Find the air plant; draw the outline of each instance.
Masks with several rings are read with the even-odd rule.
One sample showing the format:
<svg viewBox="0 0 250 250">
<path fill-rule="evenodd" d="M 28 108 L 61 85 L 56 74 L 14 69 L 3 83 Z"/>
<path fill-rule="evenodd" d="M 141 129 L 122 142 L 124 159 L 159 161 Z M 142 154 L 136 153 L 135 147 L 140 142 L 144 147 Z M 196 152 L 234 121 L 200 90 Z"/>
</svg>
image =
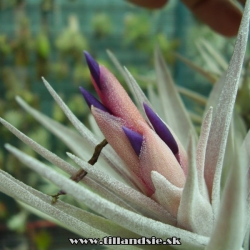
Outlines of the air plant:
<svg viewBox="0 0 250 250">
<path fill-rule="evenodd" d="M 79 133 L 60 124 L 27 105 L 21 98 L 17 97 L 17 102 L 44 126 L 60 138 L 74 154 L 66 153 L 81 168 L 77 171 L 74 166 L 49 151 L 18 130 L 2 118 L 0 122 L 19 138 L 46 159 L 72 176 L 69 180 L 43 163 L 9 145 L 5 145 L 8 150 L 30 168 L 57 185 L 61 190 L 53 198 L 34 189 L 15 179 L 4 171 L 0 171 L 1 191 L 28 205 L 35 211 L 40 211 L 81 236 L 101 239 L 107 236 L 119 236 L 123 239 L 131 238 L 154 237 L 164 240 L 177 237 L 181 245 L 152 245 L 129 246 L 129 249 L 145 248 L 154 249 L 158 248 L 201 249 L 248 249 L 249 231 L 249 187 L 248 178 L 250 135 L 245 132 L 238 114 L 234 107 L 247 43 L 250 12 L 250 1 L 247 1 L 233 55 L 228 68 L 214 87 L 207 102 L 207 106 L 201 127 L 200 135 L 198 136 L 191 122 L 159 50 L 155 51 L 155 63 L 159 96 L 152 92 L 150 100 L 146 97 L 129 72 L 124 68 L 123 73 L 134 95 L 138 108 L 134 104 L 118 81 L 105 67 L 98 64 L 89 54 L 85 53 L 92 80 L 100 101 L 82 88 L 80 90 L 90 108 L 96 123 L 92 122 L 93 132 L 89 130 L 78 120 L 45 79 L 44 84 Z M 96 213 L 92 213 L 63 202 L 56 198 L 65 193 L 84 203 Z M 226 176 L 226 183 L 221 184 L 222 176 Z M 114 249 L 127 249 L 127 246 L 118 246 Z"/>
</svg>

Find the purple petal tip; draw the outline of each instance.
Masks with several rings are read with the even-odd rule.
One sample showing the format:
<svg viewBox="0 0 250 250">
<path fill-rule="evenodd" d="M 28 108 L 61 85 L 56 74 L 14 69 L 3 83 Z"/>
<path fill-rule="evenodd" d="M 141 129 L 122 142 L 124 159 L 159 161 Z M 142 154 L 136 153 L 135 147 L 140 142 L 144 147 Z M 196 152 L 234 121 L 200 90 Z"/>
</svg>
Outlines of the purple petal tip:
<svg viewBox="0 0 250 250">
<path fill-rule="evenodd" d="M 139 156 L 140 154 L 141 146 L 142 148 L 143 137 L 142 135 L 134 131 L 127 128 L 128 127 L 123 126 L 122 128 L 130 142 L 136 154 Z"/>
<path fill-rule="evenodd" d="M 144 108 L 145 112 L 155 131 L 162 140 L 166 143 L 173 153 L 175 156 L 179 151 L 178 146 L 173 136 L 167 127 L 153 110 L 145 103 L 143 103 Z"/>
<path fill-rule="evenodd" d="M 87 51 L 84 51 L 84 54 L 90 71 L 92 76 L 94 79 L 99 88 L 100 89 L 101 89 L 100 78 L 100 70 L 99 65 Z"/>
<path fill-rule="evenodd" d="M 82 94 L 86 102 L 91 109 L 91 107 L 92 105 L 97 108 L 103 111 L 108 112 L 110 113 L 108 109 L 98 100 L 91 94 L 82 87 L 79 87 L 80 91 Z"/>
</svg>

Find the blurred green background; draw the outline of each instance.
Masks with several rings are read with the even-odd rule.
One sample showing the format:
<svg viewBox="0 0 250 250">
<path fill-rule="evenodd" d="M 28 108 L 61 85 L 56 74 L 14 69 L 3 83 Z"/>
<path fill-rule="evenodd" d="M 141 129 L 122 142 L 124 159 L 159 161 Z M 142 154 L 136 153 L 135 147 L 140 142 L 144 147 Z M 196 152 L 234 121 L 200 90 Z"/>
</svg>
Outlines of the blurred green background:
<svg viewBox="0 0 250 250">
<path fill-rule="evenodd" d="M 87 115 L 89 111 L 78 90 L 78 86 L 82 86 L 90 91 L 94 91 L 89 78 L 89 72 L 83 57 L 82 50 L 88 50 L 98 62 L 107 66 L 117 77 L 122 83 L 124 81 L 106 54 L 106 49 L 110 49 L 114 53 L 121 63 L 127 67 L 138 81 L 142 88 L 146 91 L 147 79 L 154 79 L 153 52 L 156 42 L 160 47 L 162 52 L 172 71 L 172 75 L 178 85 L 197 91 L 206 96 L 211 88 L 211 84 L 177 59 L 174 53 L 177 52 L 202 66 L 206 66 L 195 44 L 200 37 L 211 43 L 228 59 L 233 47 L 231 42 L 214 33 L 207 27 L 199 23 L 179 1 L 172 0 L 163 10 L 151 11 L 140 8 L 121 0 L 103 0 L 99 1 L 87 0 L 0 0 L 0 115 L 27 135 L 58 155 L 65 158 L 66 147 L 38 124 L 33 118 L 26 114 L 14 101 L 17 94 L 34 107 L 60 122 L 70 125 L 68 121 L 49 95 L 41 80 L 41 76 L 45 77 L 77 116 L 88 125 Z M 69 233 L 59 228 L 55 231 L 51 230 L 55 225 L 42 221 L 25 211 L 11 199 L 0 193 L 0 245 L 0 250 L 3 244 L 8 245 L 9 249 L 14 249 L 12 232 L 16 233 L 17 242 L 24 242 L 24 249 L 69 249 L 69 247 L 63 248 L 63 244 L 68 244 Z M 38 157 L 35 153 L 18 140 L 0 125 L 0 168 L 28 184 L 46 193 L 58 192 L 56 188 L 26 168 L 4 149 L 4 143 L 10 143 L 33 156 Z M 56 241 L 53 235 L 54 231 L 61 238 Z"/>
</svg>

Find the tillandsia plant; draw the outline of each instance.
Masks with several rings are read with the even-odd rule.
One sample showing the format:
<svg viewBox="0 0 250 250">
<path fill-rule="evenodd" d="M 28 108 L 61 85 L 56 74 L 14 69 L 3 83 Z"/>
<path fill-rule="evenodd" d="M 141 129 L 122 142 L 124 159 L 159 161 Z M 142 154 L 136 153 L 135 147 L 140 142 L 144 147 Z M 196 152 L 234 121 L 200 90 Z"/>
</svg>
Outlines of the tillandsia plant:
<svg viewBox="0 0 250 250">
<path fill-rule="evenodd" d="M 248 170 L 250 162 L 250 134 L 245 132 L 238 115 L 234 108 L 247 43 L 250 12 L 250 1 L 247 1 L 233 55 L 227 70 L 216 84 L 208 100 L 206 112 L 203 119 L 200 135 L 198 136 L 182 103 L 177 90 L 172 81 L 161 54 L 158 49 L 155 53 L 155 62 L 159 95 L 153 94 L 148 100 L 128 71 L 123 70 L 139 108 L 137 108 L 117 80 L 105 67 L 100 65 L 86 52 L 85 54 L 91 74 L 92 81 L 101 101 L 99 101 L 82 88 L 80 89 L 88 105 L 97 124 L 93 125 L 93 133 L 78 120 L 44 78 L 43 80 L 48 90 L 77 130 L 79 134 L 47 117 L 35 110 L 18 97 L 17 102 L 46 127 L 64 141 L 74 153 L 66 153 L 81 169 L 77 171 L 73 166 L 46 149 L 19 131 L 6 121 L 0 120 L 4 126 L 46 159 L 71 175 L 71 179 L 66 178 L 41 162 L 27 155 L 10 145 L 5 145 L 8 150 L 29 167 L 61 188 L 56 197 L 65 193 L 71 195 L 97 213 L 92 213 L 55 199 L 52 204 L 52 198 L 15 179 L 4 171 L 0 171 L 0 190 L 20 201 L 49 216 L 62 225 L 84 237 L 101 239 L 107 236 L 119 236 L 121 244 L 134 243 L 129 248 L 162 249 L 176 248 L 183 249 L 248 249 L 250 209 Z M 146 236 L 153 244 L 162 243 L 158 246 L 149 244 L 136 246 L 136 242 L 127 239 L 145 239 Z M 129 246 L 108 245 L 109 248 L 128 249 Z M 227 177 L 226 183 L 221 185 L 222 174 Z M 169 245 L 171 241 L 181 245 Z M 100 129 L 105 138 L 101 140 Z M 82 185 L 75 183 L 81 180 Z M 91 158 L 95 148 L 95 155 Z M 162 114 L 161 119 L 157 112 Z"/>
</svg>

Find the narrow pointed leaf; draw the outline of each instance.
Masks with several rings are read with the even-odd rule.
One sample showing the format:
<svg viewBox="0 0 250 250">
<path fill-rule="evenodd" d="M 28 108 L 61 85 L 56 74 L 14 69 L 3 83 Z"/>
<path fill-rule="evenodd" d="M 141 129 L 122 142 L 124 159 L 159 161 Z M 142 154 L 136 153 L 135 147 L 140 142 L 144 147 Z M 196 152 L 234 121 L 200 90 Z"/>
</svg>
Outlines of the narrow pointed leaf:
<svg viewBox="0 0 250 250">
<path fill-rule="evenodd" d="M 193 69 L 199 73 L 203 76 L 210 82 L 214 84 L 217 80 L 217 79 L 214 75 L 209 72 L 205 70 L 201 67 L 198 65 L 197 65 L 190 60 L 184 57 L 177 53 L 178 54 L 175 54 L 178 59 L 179 59 L 192 69 Z"/>
<path fill-rule="evenodd" d="M 19 97 L 15 98 L 22 108 L 23 108 L 29 113 L 44 126 L 55 135 L 65 142 L 66 145 L 73 150 L 76 154 L 85 159 L 88 160 L 89 156 L 93 154 L 95 146 L 100 142 L 94 137 L 93 133 L 86 128 L 70 110 L 45 79 L 43 79 L 45 85 L 55 100 L 74 126 L 82 136 L 80 136 L 74 131 L 64 126 L 39 112 L 31 107 L 26 103 Z M 125 172 L 120 168 L 118 170 L 117 166 L 122 166 L 123 164 L 121 160 L 114 151 L 107 147 L 102 151 L 98 160 L 101 168 L 113 175 L 116 179 L 121 179 L 120 175 L 129 182 Z"/>
<path fill-rule="evenodd" d="M 196 160 L 198 176 L 198 183 L 200 192 L 203 196 L 205 198 L 209 200 L 208 192 L 205 181 L 204 177 L 204 173 L 205 161 L 207 144 L 211 126 L 212 118 L 212 111 L 213 111 L 212 107 L 210 107 L 205 116 L 204 120 L 202 124 L 201 131 L 197 146 L 196 153 Z"/>
<path fill-rule="evenodd" d="M 189 166 L 187 179 L 183 190 L 177 217 L 178 226 L 187 230 L 192 231 L 198 233 L 202 235 L 209 236 L 213 228 L 212 219 L 212 208 L 208 200 L 203 198 L 199 191 L 198 182 L 198 178 L 196 165 L 195 152 L 194 139 L 195 138 L 191 137 L 188 153 L 189 159 Z"/>
<path fill-rule="evenodd" d="M 177 89 L 179 92 L 181 94 L 191 99 L 200 104 L 205 105 L 206 105 L 207 101 L 207 98 L 204 96 L 192 90 L 190 90 L 184 87 L 178 86 Z"/>
<path fill-rule="evenodd" d="M 101 184 L 110 190 L 117 194 L 117 196 L 123 197 L 124 200 L 128 202 L 131 206 L 140 211 L 140 213 L 144 214 L 149 217 L 157 219 L 172 225 L 174 225 L 176 222 L 165 209 L 155 202 L 148 197 L 137 191 L 129 187 L 105 174 L 99 172 L 97 169 L 89 167 L 87 163 L 73 155 L 69 153 L 67 153 L 70 158 L 75 161 L 76 164 L 80 166 L 97 182 Z"/>
<path fill-rule="evenodd" d="M 199 40 L 200 42 L 213 58 L 215 62 L 217 62 L 220 67 L 221 67 L 223 71 L 227 69 L 228 65 L 228 64 L 221 54 L 215 49 L 216 48 L 210 45 L 212 44 L 208 43 L 205 39 L 201 39 Z"/>
<path fill-rule="evenodd" d="M 159 95 L 163 105 L 165 113 L 167 123 L 170 127 L 175 129 L 176 134 L 185 148 L 187 147 L 188 142 L 187 135 L 186 131 L 192 131 L 192 133 L 196 134 L 195 130 L 189 117 L 186 111 L 183 103 L 175 86 L 168 70 L 166 66 L 163 58 L 159 49 L 156 49 L 155 54 L 155 63 L 157 78 L 157 82 L 159 91 Z M 172 108 L 173 103 L 176 105 Z"/>
<path fill-rule="evenodd" d="M 52 163 L 59 167 L 66 172 L 71 175 L 74 175 L 78 170 L 74 167 L 54 154 L 37 143 L 28 137 L 26 136 L 14 127 L 5 121 L 0 118 L 0 122 L 14 134 L 21 140 L 29 146 L 39 154 Z M 93 182 L 93 180 L 89 179 L 87 175 L 83 180 L 86 185 L 90 188 L 95 190 L 95 192 L 109 200 L 113 201 L 114 203 L 119 204 L 123 207 L 125 207 L 131 209 L 130 207 L 125 204 L 122 200 L 111 192 L 102 187 L 97 183 Z"/>
<path fill-rule="evenodd" d="M 231 120 L 240 77 L 243 62 L 245 53 L 248 36 L 248 32 L 250 12 L 250 2 L 247 2 L 242 20 L 233 55 L 224 79 L 225 80 L 219 100 L 218 106 L 216 107 L 211 127 L 211 132 L 208 141 L 206 156 L 205 169 L 205 177 L 214 210 L 218 210 L 219 203 L 220 187 L 220 179 L 226 146 L 227 139 Z"/>
<path fill-rule="evenodd" d="M 214 60 L 204 47 L 198 42 L 196 42 L 197 49 L 199 50 L 201 56 L 205 62 L 207 66 L 208 67 L 210 72 L 212 72 L 217 75 L 221 75 L 222 71 L 214 62 Z"/>
<path fill-rule="evenodd" d="M 93 137 L 91 132 L 87 130 L 86 129 L 85 135 L 87 139 L 88 137 L 87 141 L 82 138 L 81 136 L 71 129 L 67 128 L 67 127 L 62 125 L 54 120 L 44 115 L 31 107 L 26 103 L 19 97 L 15 98 L 22 108 L 23 108 L 29 113 L 45 127 L 51 132 L 55 135 L 61 140 L 72 150 L 78 155 L 86 159 L 89 155 L 93 152 L 95 139 Z M 90 141 L 92 143 L 89 145 Z"/>
<path fill-rule="evenodd" d="M 144 116 L 143 107 L 143 103 L 145 103 L 150 107 L 152 108 L 152 106 L 150 102 L 146 96 L 143 92 L 138 84 L 131 74 L 127 69 L 126 67 L 124 68 L 127 79 L 127 83 L 130 87 L 132 93 L 135 98 L 138 108 L 146 119 L 147 119 L 145 115 Z"/>
<path fill-rule="evenodd" d="M 222 197 L 221 205 L 217 217 L 215 226 L 208 245 L 205 250 L 210 250 L 216 249 L 220 250 L 229 249 L 239 249 L 242 245 L 245 231 L 246 209 L 246 187 L 245 168 L 246 164 L 244 155 L 244 151 L 240 153 L 238 153 L 234 156 L 235 160 L 231 166 L 231 169 Z"/>
<path fill-rule="evenodd" d="M 91 226 L 87 226 L 87 224 L 83 223 L 69 214 L 58 208 L 62 208 L 63 206 L 61 202 L 56 205 L 55 206 L 51 205 L 51 197 L 47 195 L 47 196 L 40 193 L 38 197 L 38 191 L 34 190 L 31 194 L 31 188 L 23 184 L 21 186 L 18 181 L 11 177 L 1 171 L 0 176 L 1 183 L 0 190 L 17 199 L 26 203 L 27 204 L 32 205 L 37 209 L 57 219 L 63 223 L 68 225 L 70 228 L 75 229 L 74 231 L 83 235 L 85 234 L 88 237 L 93 237 L 94 234 L 98 237 L 103 237 L 106 235 L 100 231 L 95 229 Z"/>
<path fill-rule="evenodd" d="M 152 237 L 153 234 L 156 237 L 163 238 L 172 237 L 173 235 L 177 235 L 186 243 L 182 245 L 178 245 L 178 249 L 184 249 L 188 247 L 195 249 L 202 249 L 203 246 L 207 244 L 208 238 L 183 230 L 177 228 L 145 217 L 128 210 L 122 208 L 106 200 L 68 179 L 63 176 L 59 175 L 54 171 L 48 168 L 43 164 L 18 150 L 8 145 L 8 149 L 21 161 L 28 166 L 54 183 L 81 202 L 83 202 L 92 209 L 101 214 L 110 220 L 131 231 L 140 235 L 147 237 Z"/>
</svg>

